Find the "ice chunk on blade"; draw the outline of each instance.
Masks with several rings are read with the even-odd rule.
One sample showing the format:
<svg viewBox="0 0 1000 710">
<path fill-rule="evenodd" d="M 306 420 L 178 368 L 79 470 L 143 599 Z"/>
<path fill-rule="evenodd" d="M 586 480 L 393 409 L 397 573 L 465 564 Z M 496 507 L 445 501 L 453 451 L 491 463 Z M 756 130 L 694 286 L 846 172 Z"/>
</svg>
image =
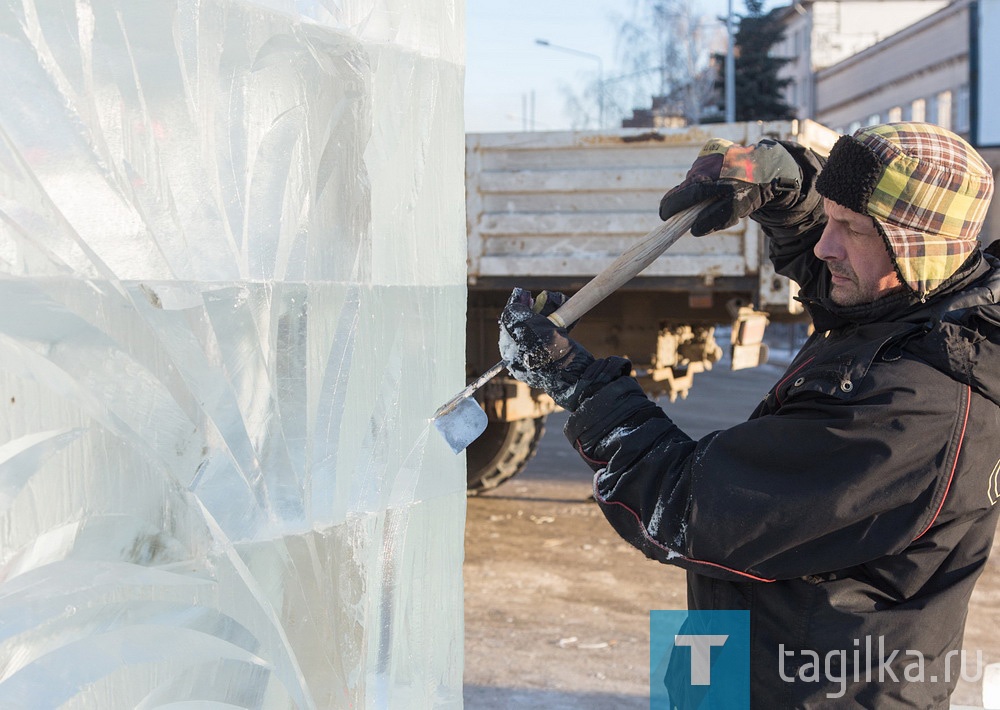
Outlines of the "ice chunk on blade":
<svg viewBox="0 0 1000 710">
<path fill-rule="evenodd" d="M 449 407 L 444 407 L 433 419 L 435 426 L 442 435 L 455 454 L 459 453 L 465 449 L 484 432 L 488 424 L 488 418 L 485 412 L 475 400 L 469 397 L 461 397 Z"/>
</svg>

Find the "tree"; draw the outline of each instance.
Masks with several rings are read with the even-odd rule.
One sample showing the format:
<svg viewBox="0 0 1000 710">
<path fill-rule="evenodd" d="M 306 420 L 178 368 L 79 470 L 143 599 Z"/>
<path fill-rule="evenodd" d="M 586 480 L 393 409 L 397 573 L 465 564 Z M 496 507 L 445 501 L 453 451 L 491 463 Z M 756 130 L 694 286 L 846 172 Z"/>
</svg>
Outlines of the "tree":
<svg viewBox="0 0 1000 710">
<path fill-rule="evenodd" d="M 781 68 L 791 60 L 770 55 L 772 48 L 784 39 L 784 29 L 778 19 L 778 9 L 764 14 L 762 0 L 745 0 L 748 14 L 740 17 L 739 26 L 734 39 L 736 108 L 735 117 L 737 121 L 766 120 L 781 120 L 795 117 L 794 111 L 784 100 L 782 94 L 785 87 L 791 82 L 790 78 L 781 79 L 777 76 Z M 725 56 L 716 54 L 715 59 L 720 67 L 724 64 Z M 721 91 L 724 84 L 720 80 L 716 86 Z"/>
<path fill-rule="evenodd" d="M 632 0 L 629 17 L 618 17 L 618 75 L 605 78 L 603 82 L 592 82 L 581 97 L 571 94 L 567 95 L 567 110 L 576 118 L 575 125 L 588 125 L 591 116 L 587 109 L 598 104 L 595 98 L 601 91 L 609 123 L 628 114 L 636 107 L 653 107 L 654 111 L 682 117 L 690 123 L 699 123 L 708 105 L 715 102 L 716 69 L 712 61 L 713 43 L 719 43 L 724 35 L 721 25 L 698 12 L 696 0 Z"/>
<path fill-rule="evenodd" d="M 635 72 L 647 71 L 648 81 L 634 87 L 632 105 L 647 105 L 651 99 L 660 111 L 682 117 L 689 123 L 700 123 L 707 105 L 714 101 L 716 70 L 711 61 L 712 42 L 721 40 L 722 28 L 697 10 L 693 0 L 634 0 L 632 18 L 621 25 L 619 36 L 620 52 L 626 69 Z"/>
</svg>

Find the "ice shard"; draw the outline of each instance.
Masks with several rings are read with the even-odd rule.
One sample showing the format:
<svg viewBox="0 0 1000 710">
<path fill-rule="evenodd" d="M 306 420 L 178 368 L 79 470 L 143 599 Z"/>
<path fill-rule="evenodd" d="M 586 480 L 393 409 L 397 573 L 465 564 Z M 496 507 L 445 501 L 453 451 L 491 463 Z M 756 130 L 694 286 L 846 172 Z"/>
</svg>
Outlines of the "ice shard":
<svg viewBox="0 0 1000 710">
<path fill-rule="evenodd" d="M 461 707 L 464 465 L 430 429 L 430 416 L 464 381 L 463 2 L 453 0 L 0 0 L 0 570 L 0 708 L 438 708 Z"/>
</svg>

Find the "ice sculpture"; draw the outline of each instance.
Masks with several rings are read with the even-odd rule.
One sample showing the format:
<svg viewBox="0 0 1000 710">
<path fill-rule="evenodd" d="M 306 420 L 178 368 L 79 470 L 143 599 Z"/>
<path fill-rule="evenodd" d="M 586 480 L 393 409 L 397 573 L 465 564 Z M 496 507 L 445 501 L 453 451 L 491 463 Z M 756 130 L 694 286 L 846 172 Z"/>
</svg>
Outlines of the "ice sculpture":
<svg viewBox="0 0 1000 710">
<path fill-rule="evenodd" d="M 464 254 L 462 96 L 463 4 L 458 0 L 0 0 L 0 571 L 0 708 L 406 708 L 461 707 L 464 465 L 428 427 L 434 409 L 463 385 Z"/>
</svg>

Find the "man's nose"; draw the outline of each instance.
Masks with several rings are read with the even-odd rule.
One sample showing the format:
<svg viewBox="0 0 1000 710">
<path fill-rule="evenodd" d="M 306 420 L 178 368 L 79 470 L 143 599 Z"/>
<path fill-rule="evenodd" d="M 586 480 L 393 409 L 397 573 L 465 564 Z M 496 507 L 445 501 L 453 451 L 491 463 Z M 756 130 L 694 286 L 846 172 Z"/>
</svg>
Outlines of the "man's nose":
<svg viewBox="0 0 1000 710">
<path fill-rule="evenodd" d="M 842 254 L 836 228 L 832 222 L 828 222 L 813 250 L 816 257 L 824 261 L 838 260 L 842 258 Z"/>
</svg>

